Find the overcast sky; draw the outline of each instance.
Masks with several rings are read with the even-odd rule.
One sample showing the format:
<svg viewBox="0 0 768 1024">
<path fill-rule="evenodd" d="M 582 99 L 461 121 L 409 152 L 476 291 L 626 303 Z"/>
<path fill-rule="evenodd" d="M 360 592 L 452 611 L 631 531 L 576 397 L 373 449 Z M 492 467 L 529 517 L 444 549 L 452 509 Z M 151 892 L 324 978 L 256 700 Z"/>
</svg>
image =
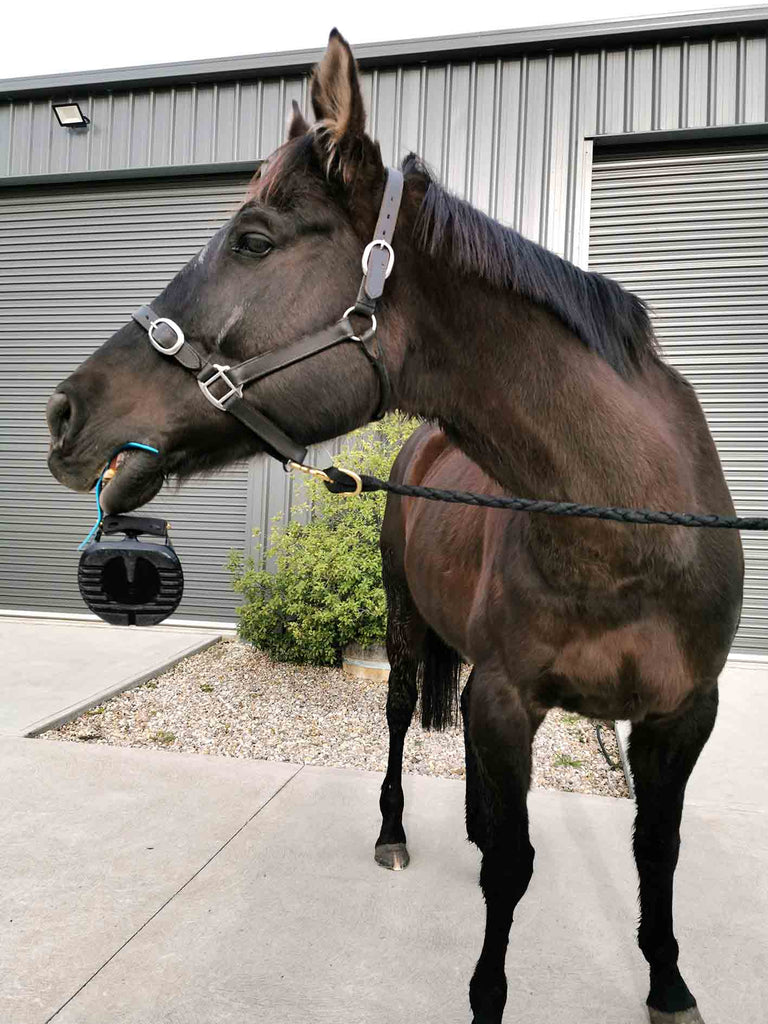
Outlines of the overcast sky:
<svg viewBox="0 0 768 1024">
<path fill-rule="evenodd" d="M 736 5 L 694 0 L 582 0 L 577 4 L 563 0 L 537 0 L 533 3 L 441 0 L 389 0 L 385 3 L 371 3 L 361 0 L 259 2 L 239 0 L 128 0 L 127 4 L 108 0 L 77 0 L 73 5 L 51 0 L 6 0 L 0 26 L 0 79 L 13 77 L 323 47 L 334 24 L 353 44 L 360 43 L 568 23 L 690 11 L 722 10 Z M 738 6 L 764 6 L 746 3 Z"/>
</svg>

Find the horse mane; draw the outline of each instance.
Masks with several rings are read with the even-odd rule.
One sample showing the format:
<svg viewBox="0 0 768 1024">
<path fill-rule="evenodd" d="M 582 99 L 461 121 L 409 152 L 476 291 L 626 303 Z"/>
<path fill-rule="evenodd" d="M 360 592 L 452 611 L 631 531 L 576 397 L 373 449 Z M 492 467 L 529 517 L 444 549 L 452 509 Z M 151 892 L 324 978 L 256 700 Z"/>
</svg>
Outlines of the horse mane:
<svg viewBox="0 0 768 1024">
<path fill-rule="evenodd" d="M 417 175 L 427 180 L 427 187 L 415 227 L 415 244 L 431 255 L 446 254 L 454 268 L 464 273 L 473 273 L 497 288 L 510 288 L 554 313 L 589 349 L 602 357 L 622 376 L 627 376 L 648 357 L 657 355 L 657 346 L 645 303 L 611 279 L 598 273 L 585 271 L 495 220 L 442 187 L 419 157 L 412 153 L 407 156 L 400 167 L 405 175 Z"/>
</svg>

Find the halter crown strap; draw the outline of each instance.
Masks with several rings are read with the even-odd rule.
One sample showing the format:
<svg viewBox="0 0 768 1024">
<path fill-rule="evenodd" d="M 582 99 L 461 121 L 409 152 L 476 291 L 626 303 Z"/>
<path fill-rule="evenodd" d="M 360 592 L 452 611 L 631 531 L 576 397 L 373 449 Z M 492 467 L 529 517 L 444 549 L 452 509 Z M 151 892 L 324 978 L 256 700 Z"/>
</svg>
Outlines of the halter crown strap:
<svg viewBox="0 0 768 1024">
<path fill-rule="evenodd" d="M 373 238 L 367 245 L 362 258 L 363 279 L 361 283 L 356 302 L 356 306 L 372 313 L 375 308 L 376 301 L 382 296 L 386 279 L 391 273 L 395 258 L 391 243 L 394 234 L 402 196 L 404 179 L 401 171 L 389 167 L 382 200 Z"/>
</svg>

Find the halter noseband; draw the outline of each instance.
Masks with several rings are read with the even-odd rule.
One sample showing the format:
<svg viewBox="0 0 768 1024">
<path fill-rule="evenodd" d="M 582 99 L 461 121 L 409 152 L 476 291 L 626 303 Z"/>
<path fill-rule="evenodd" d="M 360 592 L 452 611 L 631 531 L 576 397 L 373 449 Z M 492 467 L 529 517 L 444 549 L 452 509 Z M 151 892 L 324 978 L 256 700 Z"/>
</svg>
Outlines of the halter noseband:
<svg viewBox="0 0 768 1024">
<path fill-rule="evenodd" d="M 334 324 L 283 347 L 246 360 L 234 367 L 204 359 L 186 339 L 182 328 L 172 319 L 160 316 L 149 306 L 143 306 L 131 316 L 147 332 L 150 343 L 159 353 L 174 359 L 183 367 L 196 375 L 200 389 L 207 400 L 219 410 L 232 414 L 261 440 L 268 454 L 285 464 L 292 463 L 302 467 L 307 449 L 298 444 L 262 413 L 245 401 L 242 390 L 245 386 L 343 342 L 350 341 L 358 343 L 377 374 L 379 385 L 379 400 L 374 419 L 381 419 L 389 406 L 391 387 L 381 345 L 375 338 L 377 326 L 375 308 L 395 259 L 391 243 L 397 219 L 403 188 L 403 174 L 398 170 L 389 167 L 374 236 L 365 248 L 362 258 L 363 276 L 356 300 Z M 351 314 L 366 316 L 372 321 L 370 328 L 358 336 L 349 319 Z"/>
</svg>

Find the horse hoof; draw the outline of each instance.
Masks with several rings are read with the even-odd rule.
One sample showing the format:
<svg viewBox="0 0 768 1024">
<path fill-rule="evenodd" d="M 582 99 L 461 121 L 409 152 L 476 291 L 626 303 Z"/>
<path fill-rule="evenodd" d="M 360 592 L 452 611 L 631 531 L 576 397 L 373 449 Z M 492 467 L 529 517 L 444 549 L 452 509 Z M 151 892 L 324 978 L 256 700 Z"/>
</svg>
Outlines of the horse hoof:
<svg viewBox="0 0 768 1024">
<path fill-rule="evenodd" d="M 693 1007 L 686 1010 L 669 1013 L 660 1011 L 653 1008 L 649 1007 L 650 1024 L 704 1024 L 703 1020 L 697 1007 Z"/>
<path fill-rule="evenodd" d="M 375 859 L 378 864 L 390 870 L 396 871 L 405 869 L 408 866 L 410 859 L 405 843 L 378 844 L 375 849 Z"/>
</svg>

